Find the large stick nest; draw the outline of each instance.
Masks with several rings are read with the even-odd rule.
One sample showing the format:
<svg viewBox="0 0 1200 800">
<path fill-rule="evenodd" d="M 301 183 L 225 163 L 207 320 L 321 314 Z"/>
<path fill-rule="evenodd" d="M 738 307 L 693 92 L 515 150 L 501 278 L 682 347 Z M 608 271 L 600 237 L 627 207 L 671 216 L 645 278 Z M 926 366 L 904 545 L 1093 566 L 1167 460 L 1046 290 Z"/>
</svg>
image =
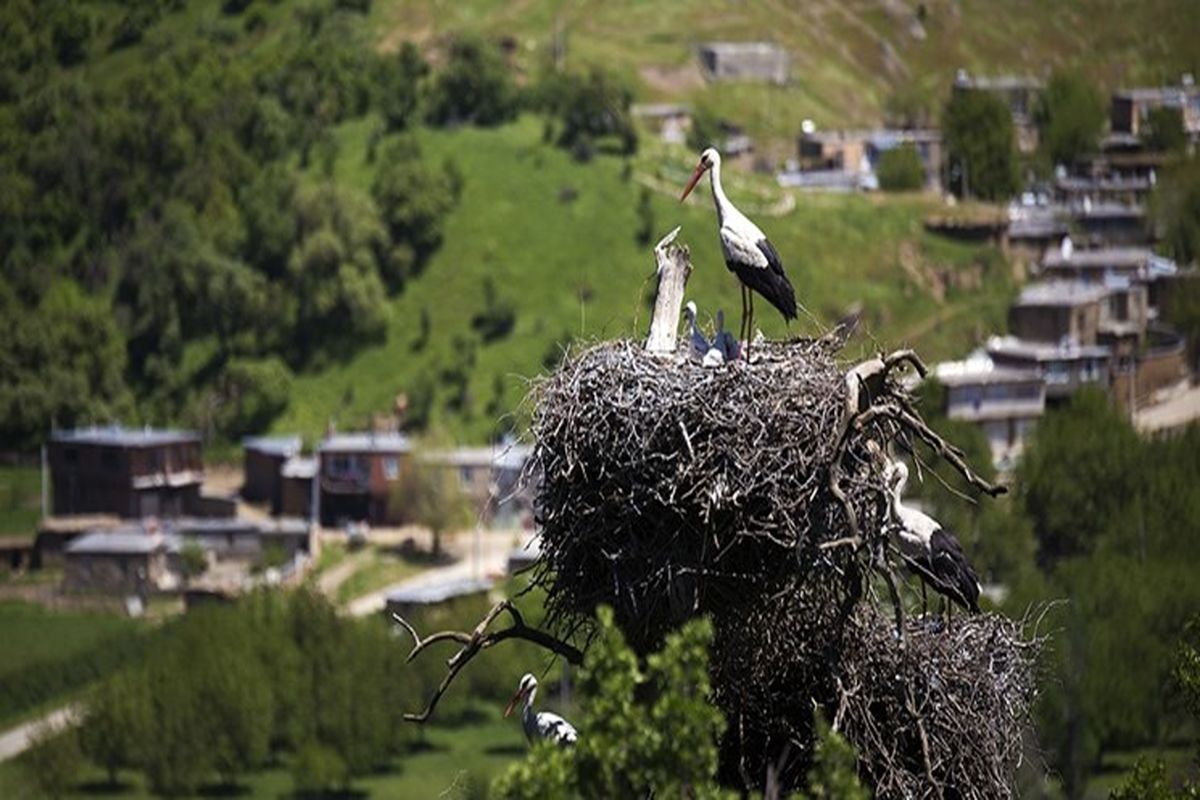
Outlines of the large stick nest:
<svg viewBox="0 0 1200 800">
<path fill-rule="evenodd" d="M 983 489 L 955 449 L 931 432 L 886 367 L 864 383 L 837 363 L 838 342 L 826 339 L 756 345 L 753 365 L 740 362 L 709 370 L 687 359 L 651 355 L 630 341 L 599 344 L 576 355 L 536 388 L 532 428 L 542 555 L 534 582 L 546 590 L 550 624 L 574 631 L 601 604 L 610 605 L 630 643 L 642 653 L 651 650 L 666 632 L 695 615 L 708 614 L 717 628 L 711 661 L 716 699 L 731 724 L 722 743 L 722 778 L 730 783 L 759 787 L 773 769 L 785 788 L 801 786 L 812 749 L 813 708 L 821 707 L 860 750 L 860 768 L 881 797 L 937 796 L 1006 797 L 1030 696 L 1029 653 L 1017 629 L 1000 617 L 961 618 L 950 632 L 934 632 L 927 621 L 902 626 L 889 543 L 887 495 L 876 452 L 895 440 L 923 439 Z M 889 586 L 893 604 L 874 603 L 879 586 Z M 871 390 L 848 397 L 853 385 Z"/>
<path fill-rule="evenodd" d="M 861 526 L 881 531 L 885 506 L 882 478 L 869 469 L 862 436 L 841 447 L 845 380 L 828 342 L 810 341 L 786 345 L 759 345 L 753 367 L 736 364 L 709 370 L 686 360 L 665 361 L 626 341 L 599 345 L 570 360 L 539 389 L 533 426 L 534 458 L 540 481 L 537 502 L 549 604 L 554 616 L 588 615 L 599 603 L 610 604 L 635 648 L 651 648 L 665 631 L 695 614 L 724 610 L 794 584 L 816 565 L 842 571 L 849 553 L 822 553 L 817 545 L 846 536 L 846 512 L 829 494 L 829 469 L 848 448 L 859 468 L 846 470 L 841 481 Z"/>
</svg>

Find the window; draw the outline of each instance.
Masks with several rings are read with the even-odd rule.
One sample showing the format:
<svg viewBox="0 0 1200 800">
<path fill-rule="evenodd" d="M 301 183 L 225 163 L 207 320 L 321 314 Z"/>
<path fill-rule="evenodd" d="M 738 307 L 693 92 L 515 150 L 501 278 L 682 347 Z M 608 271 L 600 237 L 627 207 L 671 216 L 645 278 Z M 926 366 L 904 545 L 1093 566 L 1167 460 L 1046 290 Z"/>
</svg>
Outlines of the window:
<svg viewBox="0 0 1200 800">
<path fill-rule="evenodd" d="M 1046 364 L 1045 380 L 1047 384 L 1064 384 L 1069 382 L 1070 375 L 1065 363 L 1060 361 L 1053 361 Z"/>
<path fill-rule="evenodd" d="M 390 481 L 396 480 L 399 475 L 399 465 L 397 456 L 386 456 L 383 460 L 383 470 L 386 479 Z"/>
</svg>

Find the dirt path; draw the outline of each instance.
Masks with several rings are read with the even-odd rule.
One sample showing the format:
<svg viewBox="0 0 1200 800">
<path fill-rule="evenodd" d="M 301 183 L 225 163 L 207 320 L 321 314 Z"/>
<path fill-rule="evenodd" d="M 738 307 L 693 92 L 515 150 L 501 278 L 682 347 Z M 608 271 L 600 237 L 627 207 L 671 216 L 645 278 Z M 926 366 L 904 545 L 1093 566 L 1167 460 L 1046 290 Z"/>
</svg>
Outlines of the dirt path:
<svg viewBox="0 0 1200 800">
<path fill-rule="evenodd" d="M 82 715 L 82 705 L 75 703 L 54 710 L 36 719 L 32 720 L 0 733 L 0 761 L 8 760 L 19 755 L 29 748 L 36 733 L 46 725 L 58 729 L 71 725 L 78 724 Z"/>
</svg>

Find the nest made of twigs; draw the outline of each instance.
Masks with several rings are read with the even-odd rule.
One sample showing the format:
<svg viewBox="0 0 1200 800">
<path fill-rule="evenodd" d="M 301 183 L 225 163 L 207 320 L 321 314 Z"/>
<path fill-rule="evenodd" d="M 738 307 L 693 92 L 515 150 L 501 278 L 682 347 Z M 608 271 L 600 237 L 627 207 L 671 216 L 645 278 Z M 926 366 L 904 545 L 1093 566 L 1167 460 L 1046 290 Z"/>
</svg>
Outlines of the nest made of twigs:
<svg viewBox="0 0 1200 800">
<path fill-rule="evenodd" d="M 840 483 L 864 530 L 880 531 L 885 508 L 883 483 L 863 451 L 868 431 L 856 432 L 843 442 L 845 376 L 835 359 L 836 345 L 825 340 L 756 345 L 753 366 L 739 362 L 712 369 L 682 358 L 664 360 L 629 342 L 604 343 L 581 352 L 537 388 L 532 426 L 534 464 L 539 476 L 536 506 L 541 527 L 542 576 L 552 616 L 588 615 L 601 603 L 611 605 L 635 648 L 651 647 L 662 633 L 697 613 L 720 610 L 795 583 L 811 568 L 839 566 L 850 554 L 822 554 L 818 545 L 846 535 L 846 509 L 829 498 L 831 464 L 844 463 Z"/>
</svg>

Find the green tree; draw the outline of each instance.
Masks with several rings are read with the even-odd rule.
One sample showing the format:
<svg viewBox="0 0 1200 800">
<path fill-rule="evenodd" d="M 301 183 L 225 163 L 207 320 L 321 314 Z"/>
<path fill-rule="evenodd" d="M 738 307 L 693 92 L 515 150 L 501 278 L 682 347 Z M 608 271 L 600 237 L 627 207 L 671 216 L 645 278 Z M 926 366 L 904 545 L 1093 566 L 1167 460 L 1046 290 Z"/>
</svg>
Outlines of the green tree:
<svg viewBox="0 0 1200 800">
<path fill-rule="evenodd" d="M 407 521 L 428 528 L 433 538 L 433 555 L 440 556 L 442 551 L 442 535 L 470 524 L 473 518 L 473 510 L 469 499 L 460 485 L 456 470 L 436 462 L 436 457 L 428 449 L 429 439 L 412 459 L 402 466 L 400 478 L 392 490 L 390 502 Z"/>
<path fill-rule="evenodd" d="M 524 761 L 509 768 L 493 785 L 494 796 L 507 799 L 553 797 L 734 797 L 716 785 L 717 741 L 725 724 L 719 711 L 710 703 L 707 648 L 713 632 L 706 620 L 694 620 L 668 637 L 662 649 L 648 658 L 644 670 L 614 624 L 610 609 L 598 610 L 599 633 L 589 648 L 578 688 L 584 701 L 580 710 L 580 740 L 574 748 L 566 749 L 539 742 Z"/>
<path fill-rule="evenodd" d="M 800 800 L 871 800 L 871 792 L 860 782 L 857 772 L 857 755 L 854 748 L 832 729 L 822 715 L 818 713 L 816 717 L 816 736 L 813 764 L 807 775 L 807 790 L 799 795 Z"/>
<path fill-rule="evenodd" d="M 1106 106 L 1100 93 L 1082 74 L 1074 72 L 1056 72 L 1051 77 L 1035 108 L 1034 117 L 1039 130 L 1040 148 L 1052 164 L 1072 164 L 1084 156 L 1095 152 L 1106 121 Z"/>
<path fill-rule="evenodd" d="M 1146 148 L 1153 151 L 1182 154 L 1187 148 L 1188 138 L 1184 124 L 1182 110 L 1176 107 L 1159 106 L 1149 110 L 1141 125 L 1141 139 Z"/>
<path fill-rule="evenodd" d="M 1188 264 L 1200 259 L 1200 158 L 1193 157 L 1178 160 L 1166 170 L 1152 199 L 1153 211 L 1159 226 L 1164 232 L 1163 242 L 1168 254 L 1182 264 Z"/>
<path fill-rule="evenodd" d="M 428 102 L 427 119 L 435 125 L 470 124 L 489 126 L 502 123 L 516 116 L 519 105 L 519 96 L 511 77 L 512 72 L 497 46 L 478 37 L 460 36 L 450 44 L 446 66 L 435 75 Z"/>
<path fill-rule="evenodd" d="M 378 75 L 376 81 L 377 103 L 388 131 L 398 131 L 407 128 L 416 116 L 418 105 L 418 84 L 428 71 L 428 66 L 421 57 L 415 46 L 406 42 L 395 54 L 385 55 L 379 60 Z"/>
<path fill-rule="evenodd" d="M 1012 117 L 1008 108 L 1002 100 L 987 92 L 970 90 L 955 90 L 943 112 L 943 129 L 946 145 L 951 190 L 960 197 L 976 197 L 988 200 L 1003 200 L 1014 194 L 1018 186 Z"/>
<path fill-rule="evenodd" d="M 141 748 L 148 729 L 151 710 L 146 689 L 135 680 L 136 674 L 120 673 L 103 682 L 89 700 L 85 720 L 80 729 L 80 739 L 83 751 L 91 760 L 106 770 L 110 786 L 118 786 L 119 770 L 135 768 L 141 763 Z"/>
<path fill-rule="evenodd" d="M 27 781 L 44 797 L 57 799 L 66 796 L 73 789 L 83 765 L 77 732 L 73 726 L 68 725 L 60 729 L 44 724 L 37 728 L 31 736 L 30 747 L 21 762 Z"/>
<path fill-rule="evenodd" d="M 1138 759 L 1130 776 L 1122 786 L 1109 794 L 1109 800 L 1192 800 L 1200 796 L 1200 792 L 1193 785 L 1176 791 L 1167 778 L 1165 764 L 1161 761 L 1152 761 L 1143 757 Z"/>
<path fill-rule="evenodd" d="M 1139 452 L 1137 435 L 1101 391 L 1085 391 L 1078 393 L 1060 413 L 1048 413 L 1039 422 L 1017 470 L 1018 495 L 1024 509 L 1032 521 L 1039 543 L 1038 559 L 1043 566 L 1050 566 L 1059 560 L 1091 552 L 1108 522 L 1138 494 Z"/>
<path fill-rule="evenodd" d="M 568 74 L 560 76 L 553 103 L 554 109 L 562 124 L 559 145 L 574 150 L 582 145 L 613 141 L 619 153 L 630 155 L 637 150 L 637 136 L 630 112 L 633 93 L 615 74 L 595 67 L 585 75 Z"/>
<path fill-rule="evenodd" d="M 876 170 L 880 187 L 885 191 L 911 191 L 923 188 L 925 184 L 925 170 L 915 146 L 909 142 L 883 152 Z"/>
<path fill-rule="evenodd" d="M 692 116 L 692 125 L 688 132 L 688 144 L 697 154 L 707 148 L 719 146 L 724 137 L 722 132 L 720 116 L 704 106 L 696 109 Z"/>
</svg>

